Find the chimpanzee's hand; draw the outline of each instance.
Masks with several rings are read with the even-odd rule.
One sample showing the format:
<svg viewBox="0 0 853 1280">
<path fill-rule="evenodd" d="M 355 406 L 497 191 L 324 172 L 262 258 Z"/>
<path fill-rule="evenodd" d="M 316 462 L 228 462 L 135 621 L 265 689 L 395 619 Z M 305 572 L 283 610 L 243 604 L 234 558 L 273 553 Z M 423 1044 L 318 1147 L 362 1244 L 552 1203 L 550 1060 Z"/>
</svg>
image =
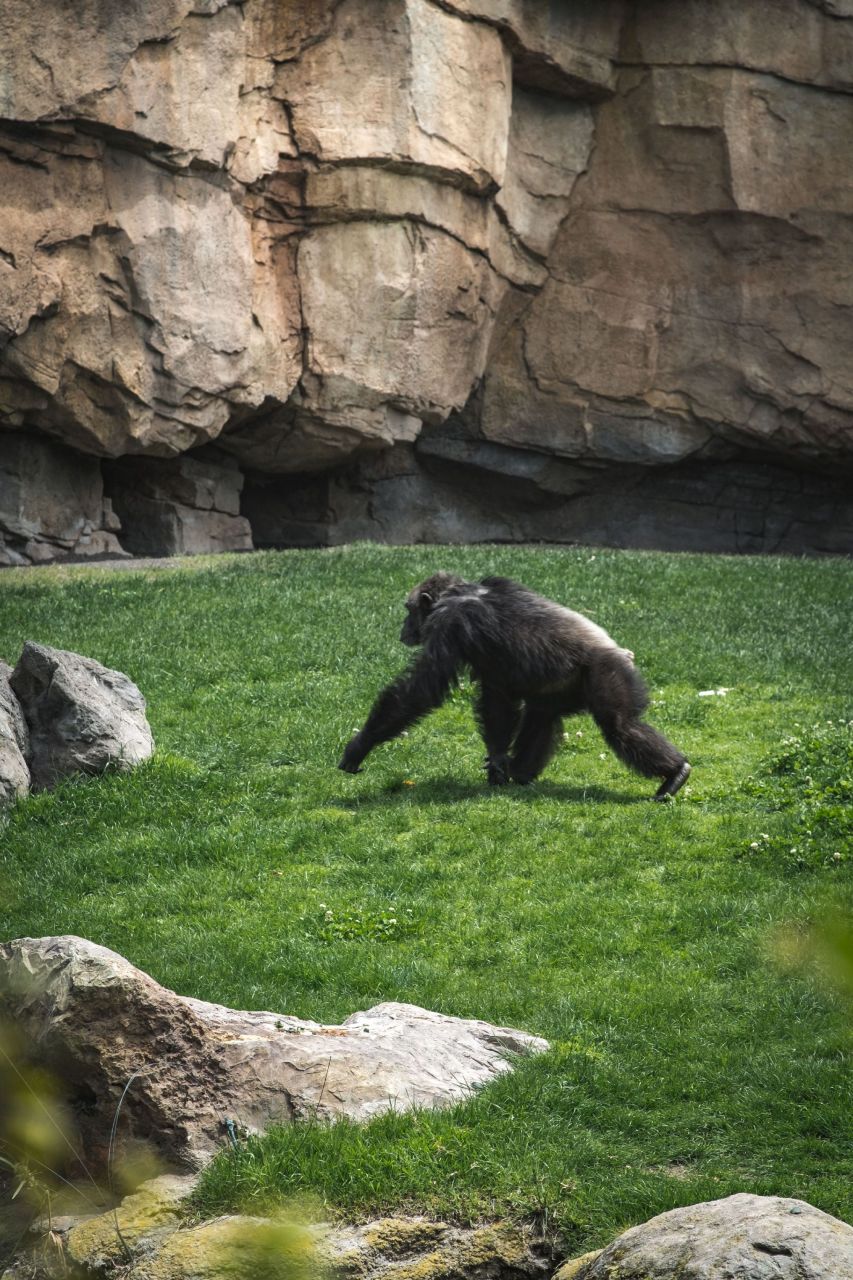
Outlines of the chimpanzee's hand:
<svg viewBox="0 0 853 1280">
<path fill-rule="evenodd" d="M 361 734 L 356 734 L 347 745 L 337 768 L 352 774 L 362 772 L 360 765 L 365 755 L 361 743 Z"/>
</svg>

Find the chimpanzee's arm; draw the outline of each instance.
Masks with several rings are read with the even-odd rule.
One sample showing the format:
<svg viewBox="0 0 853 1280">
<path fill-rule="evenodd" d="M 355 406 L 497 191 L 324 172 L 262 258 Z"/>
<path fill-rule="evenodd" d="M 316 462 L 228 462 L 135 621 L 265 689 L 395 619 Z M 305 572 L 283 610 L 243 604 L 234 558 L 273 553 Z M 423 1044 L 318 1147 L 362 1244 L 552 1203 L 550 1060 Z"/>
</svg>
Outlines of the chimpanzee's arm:
<svg viewBox="0 0 853 1280">
<path fill-rule="evenodd" d="M 379 693 L 364 726 L 348 743 L 338 767 L 346 772 L 355 773 L 369 752 L 376 746 L 399 735 L 409 726 L 442 704 L 456 679 L 463 664 L 462 656 L 441 640 L 447 637 L 430 639 L 413 665 Z"/>
</svg>

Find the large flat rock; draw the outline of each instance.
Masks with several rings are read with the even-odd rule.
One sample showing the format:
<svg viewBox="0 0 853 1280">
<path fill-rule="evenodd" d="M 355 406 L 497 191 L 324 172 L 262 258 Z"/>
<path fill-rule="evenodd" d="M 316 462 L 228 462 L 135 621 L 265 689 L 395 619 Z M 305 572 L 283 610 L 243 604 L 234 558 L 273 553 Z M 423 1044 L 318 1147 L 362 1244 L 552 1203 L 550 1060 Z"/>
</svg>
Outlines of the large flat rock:
<svg viewBox="0 0 853 1280">
<path fill-rule="evenodd" d="M 149 1141 L 170 1163 L 193 1167 L 214 1153 L 226 1141 L 229 1122 L 239 1131 L 257 1132 L 298 1118 L 348 1116 L 362 1121 L 389 1109 L 447 1106 L 511 1068 L 513 1055 L 545 1051 L 546 1041 L 526 1033 L 474 1020 L 449 1017 L 408 1004 L 384 1003 L 350 1016 L 339 1026 L 327 1026 L 272 1012 L 245 1012 L 175 994 L 114 952 L 79 937 L 17 939 L 0 947 L 0 1013 L 11 1017 L 27 1036 L 32 1056 L 54 1072 L 83 1132 L 86 1145 L 96 1163 L 104 1157 L 116 1106 L 127 1083 L 136 1075 L 122 1108 L 120 1137 Z"/>
</svg>

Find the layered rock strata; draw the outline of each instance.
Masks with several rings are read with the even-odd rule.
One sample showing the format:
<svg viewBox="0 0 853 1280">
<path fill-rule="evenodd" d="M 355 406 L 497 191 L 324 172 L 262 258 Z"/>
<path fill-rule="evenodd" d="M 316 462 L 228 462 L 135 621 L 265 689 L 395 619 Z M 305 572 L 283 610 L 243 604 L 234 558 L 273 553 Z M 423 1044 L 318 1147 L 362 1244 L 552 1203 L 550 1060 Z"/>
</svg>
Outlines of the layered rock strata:
<svg viewBox="0 0 853 1280">
<path fill-rule="evenodd" d="M 229 455 L 220 455 L 214 460 L 186 454 L 172 461 L 150 458 L 119 460 L 106 468 L 115 510 L 124 528 L 123 542 L 128 551 L 138 555 L 187 555 L 219 551 L 240 551 L 253 549 L 252 534 L 248 520 L 240 514 L 240 495 L 245 480 L 235 461 Z"/>
<path fill-rule="evenodd" d="M 417 471 L 441 537 L 479 538 L 483 520 L 469 517 L 463 467 L 444 448 L 442 481 L 433 481 L 436 435 L 463 441 L 467 459 L 501 449 L 510 465 L 478 466 L 490 507 L 536 507 L 530 521 L 507 515 L 505 535 L 660 545 L 715 545 L 724 549 L 841 550 L 852 547 L 853 506 L 838 477 L 853 475 L 853 282 L 853 183 L 842 159 L 853 144 L 853 10 L 845 0 L 723 0 L 711 7 L 692 0 L 582 0 L 545 6 L 532 0 L 255 0 L 137 0 L 100 12 L 15 0 L 0 36 L 0 181 L 6 194 L 0 220 L 0 559 L 12 563 L 119 549 L 187 552 L 247 546 L 249 534 L 233 509 L 185 501 L 187 465 L 168 461 L 215 442 L 260 489 L 271 476 L 303 477 L 279 488 L 277 523 L 286 525 L 327 470 L 380 497 L 372 455 L 400 454 L 378 468 Z M 575 467 L 579 487 L 553 500 L 527 476 Z M 722 465 L 732 477 L 716 534 L 702 508 Z M 126 460 L 105 478 L 124 528 L 103 502 L 100 458 Z M 380 518 L 368 533 L 403 540 L 408 524 Z M 739 466 L 767 468 L 763 487 L 738 480 Z M 338 540 L 336 510 L 330 516 L 317 541 Z M 772 490 L 772 501 L 755 501 L 737 488 Z M 673 516 L 666 492 L 685 495 Z"/>
</svg>

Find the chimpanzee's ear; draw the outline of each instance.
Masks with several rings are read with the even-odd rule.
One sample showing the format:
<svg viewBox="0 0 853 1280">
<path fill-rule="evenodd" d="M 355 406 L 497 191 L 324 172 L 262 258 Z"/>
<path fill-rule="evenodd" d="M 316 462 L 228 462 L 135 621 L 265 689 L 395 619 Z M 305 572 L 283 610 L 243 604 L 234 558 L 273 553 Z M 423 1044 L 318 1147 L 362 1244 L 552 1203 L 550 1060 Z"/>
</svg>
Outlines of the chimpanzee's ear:
<svg viewBox="0 0 853 1280">
<path fill-rule="evenodd" d="M 420 594 L 418 598 L 418 609 L 423 612 L 428 612 L 432 607 L 435 602 L 434 596 L 428 591 L 424 590 Z"/>
</svg>

